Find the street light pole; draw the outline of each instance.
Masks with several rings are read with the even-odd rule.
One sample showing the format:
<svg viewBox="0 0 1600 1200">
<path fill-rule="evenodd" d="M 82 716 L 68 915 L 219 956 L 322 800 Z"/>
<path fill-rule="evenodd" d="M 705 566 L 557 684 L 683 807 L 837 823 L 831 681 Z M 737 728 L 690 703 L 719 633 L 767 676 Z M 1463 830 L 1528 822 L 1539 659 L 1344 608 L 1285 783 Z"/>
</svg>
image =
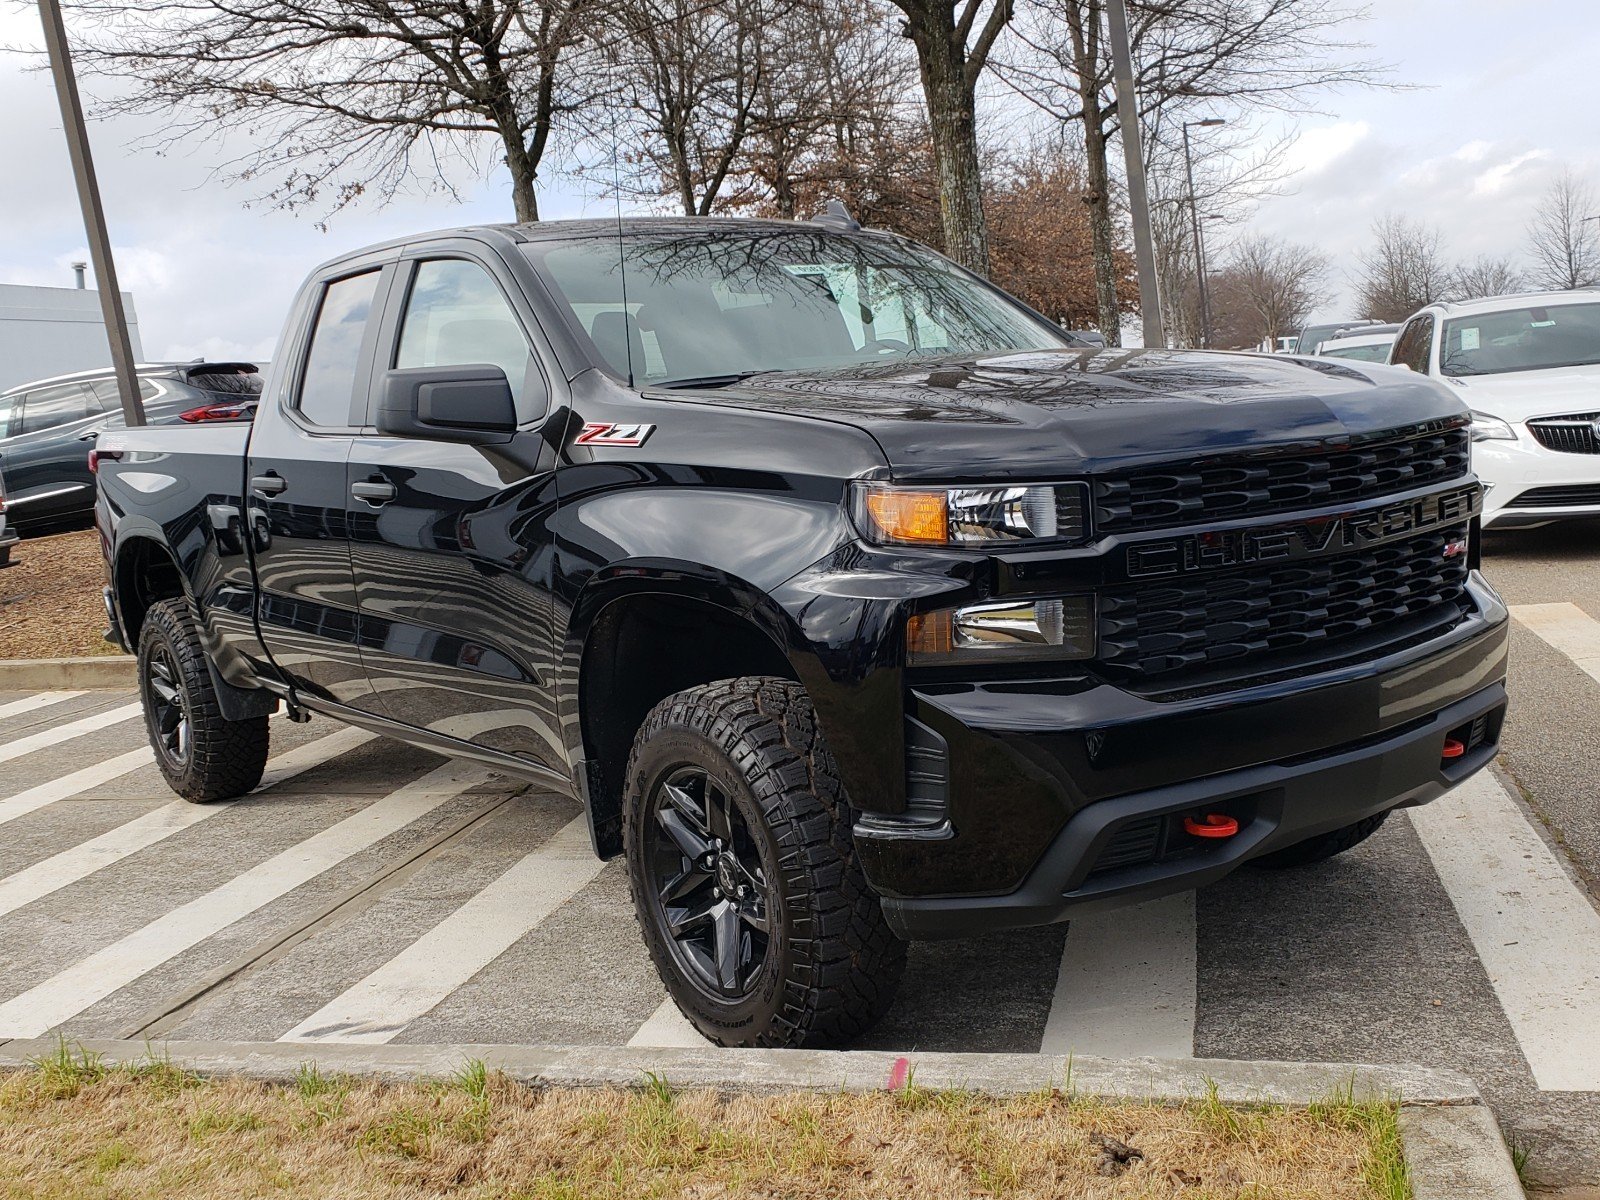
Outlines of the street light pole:
<svg viewBox="0 0 1600 1200">
<path fill-rule="evenodd" d="M 1213 127 L 1226 124 L 1223 118 L 1209 118 L 1198 121 L 1184 122 L 1182 127 L 1184 151 L 1196 264 L 1201 329 L 1200 348 L 1210 348 L 1209 305 L 1204 251 L 1193 171 L 1189 128 L 1194 127 Z"/>
<path fill-rule="evenodd" d="M 81 104 L 71 62 L 70 49 L 58 0 L 40 0 L 39 6 L 50 63 L 79 198 L 125 423 L 132 428 L 146 423 L 136 376 L 126 317 L 115 269 Z"/>
<path fill-rule="evenodd" d="M 1130 214 L 1138 271 L 1144 344 L 1148 347 L 1164 348 L 1166 342 L 1162 319 L 1145 176 L 1125 0 L 1108 0 L 1107 8 L 1118 112 L 1128 185 Z"/>
</svg>

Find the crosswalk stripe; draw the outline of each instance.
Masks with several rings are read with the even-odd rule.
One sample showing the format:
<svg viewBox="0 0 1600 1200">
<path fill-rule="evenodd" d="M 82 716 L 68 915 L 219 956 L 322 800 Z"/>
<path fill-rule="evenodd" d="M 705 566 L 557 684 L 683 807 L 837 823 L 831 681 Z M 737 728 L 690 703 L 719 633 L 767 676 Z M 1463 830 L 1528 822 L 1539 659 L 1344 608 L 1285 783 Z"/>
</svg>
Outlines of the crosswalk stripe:
<svg viewBox="0 0 1600 1200">
<path fill-rule="evenodd" d="M 7 762 L 37 750 L 46 748 L 138 716 L 142 710 L 141 703 L 135 702 L 49 729 L 0 745 L 0 763 Z"/>
<path fill-rule="evenodd" d="M 1196 926 L 1194 892 L 1185 892 L 1109 912 L 1071 918 L 1057 982 L 1041 1045 L 1041 1053 L 1060 1055 L 1071 1053 L 1116 1057 L 1154 1056 L 1185 1059 L 1193 1056 L 1197 992 Z"/>
<path fill-rule="evenodd" d="M 1600 915 L 1498 780 L 1485 770 L 1426 807 L 1409 810 L 1410 818 L 1473 944 L 1539 1087 L 1548 1091 L 1600 1091 Z"/>
<path fill-rule="evenodd" d="M 630 1047 L 674 1048 L 702 1048 L 713 1044 L 692 1025 L 669 996 L 638 1029 L 626 1044 Z"/>
<path fill-rule="evenodd" d="M 0 917 L 8 914 L 233 806 L 229 803 L 200 805 L 181 800 L 172 802 L 77 846 L 43 860 L 0 881 Z M 262 789 L 284 782 L 371 739 L 371 735 L 347 728 L 286 752 L 271 760 L 261 785 Z"/>
<path fill-rule="evenodd" d="M 1512 606 L 1510 610 L 1516 620 L 1571 660 L 1594 679 L 1600 682 L 1600 623 L 1576 604 L 1564 602 Z"/>
<path fill-rule="evenodd" d="M 280 1041 L 385 1044 L 467 982 L 596 877 L 605 865 L 593 852 L 585 816 L 579 816 L 522 859 L 407 948 L 294 1027 Z"/>
<path fill-rule="evenodd" d="M 386 796 L 331 827 L 299 843 L 96 952 L 0 1006 L 0 1038 L 37 1037 L 208 938 L 396 832 L 487 778 L 485 769 L 454 760 Z"/>
<path fill-rule="evenodd" d="M 60 691 L 40 693 L 4 704 L 0 704 L 0 720 L 24 714 L 32 711 L 81 696 L 86 693 L 79 691 Z"/>
<path fill-rule="evenodd" d="M 0 825 L 61 800 L 67 799 L 153 762 L 153 754 L 149 747 L 145 746 L 32 787 L 0 801 Z"/>
</svg>

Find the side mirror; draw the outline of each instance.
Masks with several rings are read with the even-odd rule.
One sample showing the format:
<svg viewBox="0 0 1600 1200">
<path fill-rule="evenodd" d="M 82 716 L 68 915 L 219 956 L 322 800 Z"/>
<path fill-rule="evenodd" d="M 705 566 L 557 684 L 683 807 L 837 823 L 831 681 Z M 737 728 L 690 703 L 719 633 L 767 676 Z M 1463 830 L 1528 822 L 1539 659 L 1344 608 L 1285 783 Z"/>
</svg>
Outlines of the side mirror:
<svg viewBox="0 0 1600 1200">
<path fill-rule="evenodd" d="M 487 364 L 392 369 L 383 374 L 376 425 L 380 434 L 477 445 L 502 443 L 510 440 L 518 425 L 515 403 L 503 369 Z"/>
</svg>

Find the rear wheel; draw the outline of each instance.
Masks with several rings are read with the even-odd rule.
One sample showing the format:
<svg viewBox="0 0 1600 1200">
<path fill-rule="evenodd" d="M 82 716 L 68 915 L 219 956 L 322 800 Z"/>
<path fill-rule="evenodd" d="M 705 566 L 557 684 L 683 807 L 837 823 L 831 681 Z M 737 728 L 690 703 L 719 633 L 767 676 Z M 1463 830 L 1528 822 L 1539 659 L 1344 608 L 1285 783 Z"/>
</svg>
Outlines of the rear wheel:
<svg viewBox="0 0 1600 1200">
<path fill-rule="evenodd" d="M 1367 839 L 1382 825 L 1389 815 L 1387 810 L 1344 827 L 1251 860 L 1251 865 L 1271 869 L 1281 869 L 1308 866 L 1327 860 L 1352 848 Z"/>
<path fill-rule="evenodd" d="M 798 1047 L 834 1044 L 858 1035 L 878 1020 L 891 1002 L 904 967 L 905 945 L 892 935 L 855 859 L 851 833 L 853 815 L 803 689 L 788 680 L 747 677 L 698 687 L 670 696 L 650 713 L 637 735 L 626 779 L 624 842 L 636 914 L 655 965 L 676 1004 L 701 1033 L 721 1045 Z"/>
<path fill-rule="evenodd" d="M 163 775 L 174 792 L 193 802 L 204 803 L 243 795 L 260 783 L 268 753 L 269 731 L 266 715 L 233 722 L 223 716 L 197 631 L 182 598 L 164 600 L 152 606 L 145 617 L 138 644 L 138 678 L 150 742 Z"/>
</svg>

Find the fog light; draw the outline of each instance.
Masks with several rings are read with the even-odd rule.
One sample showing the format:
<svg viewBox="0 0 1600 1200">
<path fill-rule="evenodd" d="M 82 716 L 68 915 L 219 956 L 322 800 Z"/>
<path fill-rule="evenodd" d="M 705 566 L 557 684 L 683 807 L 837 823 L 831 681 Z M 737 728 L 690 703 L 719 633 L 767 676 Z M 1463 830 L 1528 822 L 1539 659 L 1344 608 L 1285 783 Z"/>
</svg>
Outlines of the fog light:
<svg viewBox="0 0 1600 1200">
<path fill-rule="evenodd" d="M 1093 603 L 1090 597 L 1076 596 L 973 605 L 953 610 L 941 610 L 912 617 L 907 628 L 907 662 L 912 666 L 956 661 L 1075 660 L 1093 657 L 1095 642 Z"/>
</svg>

